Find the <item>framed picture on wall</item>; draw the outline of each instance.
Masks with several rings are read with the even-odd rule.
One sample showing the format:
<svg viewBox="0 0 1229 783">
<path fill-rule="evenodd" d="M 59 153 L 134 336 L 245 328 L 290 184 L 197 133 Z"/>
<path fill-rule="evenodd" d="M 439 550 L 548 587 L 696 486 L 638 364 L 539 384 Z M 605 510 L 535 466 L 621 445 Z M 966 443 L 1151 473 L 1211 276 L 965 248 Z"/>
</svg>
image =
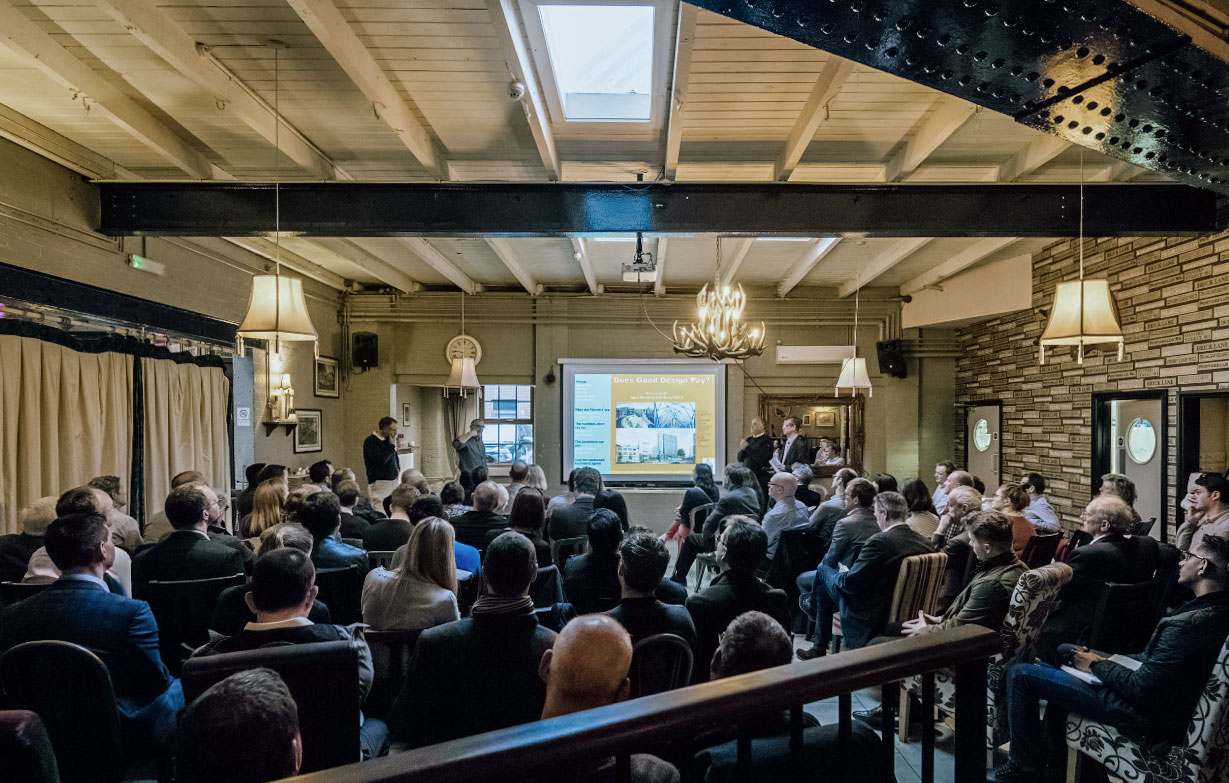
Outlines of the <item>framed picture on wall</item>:
<svg viewBox="0 0 1229 783">
<path fill-rule="evenodd" d="M 339 384 L 338 359 L 321 355 L 315 362 L 315 396 L 319 397 L 334 398 L 339 398 Z"/>
<path fill-rule="evenodd" d="M 322 450 L 322 412 L 317 409 L 296 409 L 298 424 L 294 431 L 293 449 L 295 453 L 318 452 Z"/>
<path fill-rule="evenodd" d="M 835 411 L 817 411 L 814 416 L 815 426 L 820 427 L 831 427 L 835 426 Z"/>
<path fill-rule="evenodd" d="M 402 426 L 410 427 L 412 423 L 411 416 L 411 410 L 410 403 L 404 401 L 401 405 L 401 422 Z"/>
<path fill-rule="evenodd" d="M 802 417 L 802 423 L 804 427 L 809 427 L 812 423 L 812 418 L 811 414 L 804 414 Z"/>
</svg>

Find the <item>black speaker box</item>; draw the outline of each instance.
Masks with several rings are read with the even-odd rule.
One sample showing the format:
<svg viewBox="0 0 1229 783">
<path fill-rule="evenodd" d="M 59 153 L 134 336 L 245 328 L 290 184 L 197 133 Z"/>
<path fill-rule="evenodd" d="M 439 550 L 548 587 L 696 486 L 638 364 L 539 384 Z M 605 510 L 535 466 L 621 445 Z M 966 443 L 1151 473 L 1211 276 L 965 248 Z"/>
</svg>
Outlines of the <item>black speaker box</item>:
<svg viewBox="0 0 1229 783">
<path fill-rule="evenodd" d="M 378 367 L 379 362 L 378 349 L 378 337 L 377 333 L 357 332 L 352 335 L 352 367 L 362 370 Z"/>
<path fill-rule="evenodd" d="M 903 345 L 901 340 L 877 341 L 877 349 L 880 374 L 886 375 L 897 378 L 907 378 L 907 368 L 903 351 Z"/>
</svg>

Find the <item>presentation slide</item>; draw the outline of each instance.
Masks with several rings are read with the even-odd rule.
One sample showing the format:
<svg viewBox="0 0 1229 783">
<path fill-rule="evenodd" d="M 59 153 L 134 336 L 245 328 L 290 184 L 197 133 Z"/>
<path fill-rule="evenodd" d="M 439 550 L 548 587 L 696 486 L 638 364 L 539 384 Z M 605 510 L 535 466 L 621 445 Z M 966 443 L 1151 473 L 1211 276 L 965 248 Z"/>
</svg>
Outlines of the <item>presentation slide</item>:
<svg viewBox="0 0 1229 783">
<path fill-rule="evenodd" d="M 586 364 L 579 361 L 564 364 L 564 473 L 579 467 L 592 467 L 612 481 L 681 483 L 688 480 L 695 464 L 702 463 L 716 467 L 718 456 L 724 449 L 724 432 L 719 412 L 724 410 L 724 367 L 708 362 L 695 364 L 683 361 Z"/>
</svg>

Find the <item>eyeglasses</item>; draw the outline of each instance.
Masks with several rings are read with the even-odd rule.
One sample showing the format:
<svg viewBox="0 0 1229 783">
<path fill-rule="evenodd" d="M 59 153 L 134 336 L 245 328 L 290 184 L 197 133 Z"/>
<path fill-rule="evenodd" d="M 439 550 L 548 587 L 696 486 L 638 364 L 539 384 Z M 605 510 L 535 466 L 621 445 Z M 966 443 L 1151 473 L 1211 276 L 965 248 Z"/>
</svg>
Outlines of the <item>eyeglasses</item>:
<svg viewBox="0 0 1229 783">
<path fill-rule="evenodd" d="M 1205 562 L 1208 562 L 1208 558 L 1199 555 L 1191 551 L 1187 550 L 1180 550 L 1180 556 L 1183 561 L 1192 557 L 1199 559 Z"/>
</svg>

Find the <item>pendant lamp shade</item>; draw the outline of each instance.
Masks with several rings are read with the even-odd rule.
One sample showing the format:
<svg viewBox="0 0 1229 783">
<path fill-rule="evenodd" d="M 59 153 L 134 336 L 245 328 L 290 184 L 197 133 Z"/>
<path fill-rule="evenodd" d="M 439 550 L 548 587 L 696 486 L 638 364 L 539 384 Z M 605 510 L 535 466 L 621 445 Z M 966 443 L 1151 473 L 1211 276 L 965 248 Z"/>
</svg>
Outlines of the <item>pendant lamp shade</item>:
<svg viewBox="0 0 1229 783">
<path fill-rule="evenodd" d="M 476 375 L 474 358 L 469 356 L 461 357 L 456 355 L 452 359 L 450 376 L 446 385 L 451 388 L 476 388 L 480 385 Z"/>
<path fill-rule="evenodd" d="M 1065 346 L 1077 346 L 1077 359 L 1082 362 L 1085 345 L 1118 343 L 1118 360 L 1122 358 L 1124 338 L 1117 316 L 1115 304 L 1106 279 L 1085 279 L 1060 283 L 1056 287 L 1054 302 L 1047 325 L 1040 339 L 1042 361 L 1046 347 Z"/>
<path fill-rule="evenodd" d="M 870 384 L 865 357 L 843 359 L 841 371 L 836 386 L 838 397 L 842 387 L 850 390 L 851 396 L 857 393 L 859 388 L 866 388 L 869 396 L 873 396 L 873 389 Z"/>
<path fill-rule="evenodd" d="M 318 336 L 307 311 L 301 280 L 277 275 L 258 275 L 253 277 L 251 295 L 247 313 L 238 331 L 239 336 L 245 339 L 275 341 L 316 341 Z"/>
</svg>

